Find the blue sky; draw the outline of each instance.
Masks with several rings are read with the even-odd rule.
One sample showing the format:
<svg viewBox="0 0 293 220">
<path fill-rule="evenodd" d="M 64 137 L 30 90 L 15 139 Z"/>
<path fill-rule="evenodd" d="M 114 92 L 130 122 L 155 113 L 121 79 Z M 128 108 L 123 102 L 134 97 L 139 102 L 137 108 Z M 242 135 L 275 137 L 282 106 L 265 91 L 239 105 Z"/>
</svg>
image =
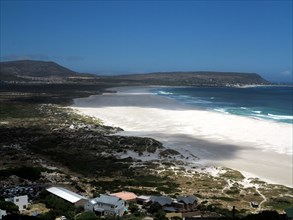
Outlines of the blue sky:
<svg viewBox="0 0 293 220">
<path fill-rule="evenodd" d="M 219 71 L 257 72 L 267 79 L 277 81 L 292 81 L 292 1 L 281 0 L 265 1 L 261 0 L 225 1 L 71 1 L 49 1 L 1 0 L 1 61 L 22 59 L 45 60 L 52 60 L 75 71 L 105 74 L 154 72 L 155 71 L 197 71 L 202 70 Z"/>
</svg>

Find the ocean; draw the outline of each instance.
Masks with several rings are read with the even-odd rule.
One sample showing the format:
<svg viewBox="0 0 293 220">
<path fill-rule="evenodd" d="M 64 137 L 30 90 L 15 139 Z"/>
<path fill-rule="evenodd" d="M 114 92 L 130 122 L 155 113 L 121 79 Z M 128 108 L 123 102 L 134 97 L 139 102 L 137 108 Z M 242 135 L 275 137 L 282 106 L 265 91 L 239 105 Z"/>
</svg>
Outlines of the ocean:
<svg viewBox="0 0 293 220">
<path fill-rule="evenodd" d="M 264 120 L 270 120 L 285 123 L 293 124 L 293 86 L 260 86 L 258 87 L 242 87 L 236 88 L 232 87 L 218 88 L 205 88 L 183 87 L 163 87 L 158 89 L 154 89 L 152 92 L 158 95 L 174 99 L 183 104 L 192 106 L 198 109 L 202 109 L 207 110 L 256 118 Z"/>
</svg>

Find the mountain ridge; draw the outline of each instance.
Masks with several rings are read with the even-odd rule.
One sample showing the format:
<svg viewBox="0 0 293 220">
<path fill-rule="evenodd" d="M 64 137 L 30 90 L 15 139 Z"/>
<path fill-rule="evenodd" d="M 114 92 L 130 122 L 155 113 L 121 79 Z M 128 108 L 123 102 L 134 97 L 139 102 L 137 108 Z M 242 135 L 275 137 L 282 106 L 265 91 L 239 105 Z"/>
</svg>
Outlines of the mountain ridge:
<svg viewBox="0 0 293 220">
<path fill-rule="evenodd" d="M 72 78 L 82 78 L 89 83 L 114 83 L 120 85 L 158 85 L 181 86 L 219 86 L 242 85 L 253 85 L 257 84 L 264 85 L 270 84 L 270 82 L 264 79 L 256 73 L 227 72 L 207 71 L 187 71 L 157 72 L 137 74 L 117 75 L 113 76 L 88 74 L 75 72 L 52 61 L 43 61 L 22 60 L 16 61 L 0 62 L 0 80 L 7 81 L 20 81 L 27 82 L 39 80 L 43 81 L 47 80 L 49 83 L 52 78 L 62 78 L 63 82 L 67 80 L 72 82 Z M 75 83 L 79 83 L 79 80 L 75 80 Z"/>
<path fill-rule="evenodd" d="M 134 74 L 111 76 L 104 76 L 105 78 L 110 79 L 114 81 L 130 81 L 133 83 L 142 83 L 156 85 L 165 84 L 163 85 L 178 86 L 185 86 L 183 85 L 192 86 L 223 86 L 239 84 L 240 85 L 256 85 L 254 84 L 265 85 L 270 84 L 270 82 L 262 78 L 259 74 L 255 73 L 226 72 L 206 71 L 189 71 L 187 72 L 180 71 L 176 72 L 159 72 L 139 74 Z"/>
<path fill-rule="evenodd" d="M 52 61 L 46 61 L 24 60 L 19 60 L 17 61 L 13 61 L 1 62 L 0 65 L 0 73 L 8 75 L 8 74 L 13 75 L 27 76 L 36 77 L 48 77 L 53 76 L 58 77 L 56 76 L 63 77 L 75 76 L 79 74 Z"/>
</svg>

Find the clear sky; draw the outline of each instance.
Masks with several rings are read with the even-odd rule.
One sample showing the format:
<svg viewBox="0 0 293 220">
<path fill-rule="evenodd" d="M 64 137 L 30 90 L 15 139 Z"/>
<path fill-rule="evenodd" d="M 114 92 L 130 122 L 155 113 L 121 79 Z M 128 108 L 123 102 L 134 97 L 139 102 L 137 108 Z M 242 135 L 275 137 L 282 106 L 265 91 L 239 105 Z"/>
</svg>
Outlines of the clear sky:
<svg viewBox="0 0 293 220">
<path fill-rule="evenodd" d="M 81 1 L 65 0 L 61 1 L 53 0 L 49 1 L 1 0 L 1 61 L 24 59 L 54 61 L 75 71 L 97 73 L 135 73 L 161 71 L 224 71 L 255 72 L 260 74 L 267 79 L 277 81 L 292 81 L 292 0 L 278 0 L 266 1 L 262 0 L 222 1 L 107 1 Z"/>
</svg>

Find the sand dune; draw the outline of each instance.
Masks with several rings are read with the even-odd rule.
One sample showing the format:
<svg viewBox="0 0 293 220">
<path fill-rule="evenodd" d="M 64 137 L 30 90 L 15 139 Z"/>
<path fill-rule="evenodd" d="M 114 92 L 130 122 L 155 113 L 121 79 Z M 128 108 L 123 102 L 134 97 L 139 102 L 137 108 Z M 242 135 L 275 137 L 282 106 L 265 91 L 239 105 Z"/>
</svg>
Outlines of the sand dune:
<svg viewBox="0 0 293 220">
<path fill-rule="evenodd" d="M 293 187 L 292 174 L 292 134 L 293 128 L 291 124 L 287 124 L 261 120 L 222 113 L 205 111 L 194 109 L 189 106 L 181 105 L 173 100 L 163 97 L 151 94 L 149 88 L 145 88 L 125 87 L 127 88 L 115 88 L 119 92 L 115 94 L 111 93 L 100 96 L 93 96 L 75 100 L 74 108 L 85 114 L 97 117 L 103 120 L 105 124 L 118 126 L 124 129 L 123 135 L 145 136 L 154 138 L 162 142 L 166 147 L 178 150 L 185 155 L 191 154 L 199 157 L 202 164 L 209 165 L 225 166 L 242 171 L 246 174 L 258 177 L 264 180 Z"/>
</svg>

